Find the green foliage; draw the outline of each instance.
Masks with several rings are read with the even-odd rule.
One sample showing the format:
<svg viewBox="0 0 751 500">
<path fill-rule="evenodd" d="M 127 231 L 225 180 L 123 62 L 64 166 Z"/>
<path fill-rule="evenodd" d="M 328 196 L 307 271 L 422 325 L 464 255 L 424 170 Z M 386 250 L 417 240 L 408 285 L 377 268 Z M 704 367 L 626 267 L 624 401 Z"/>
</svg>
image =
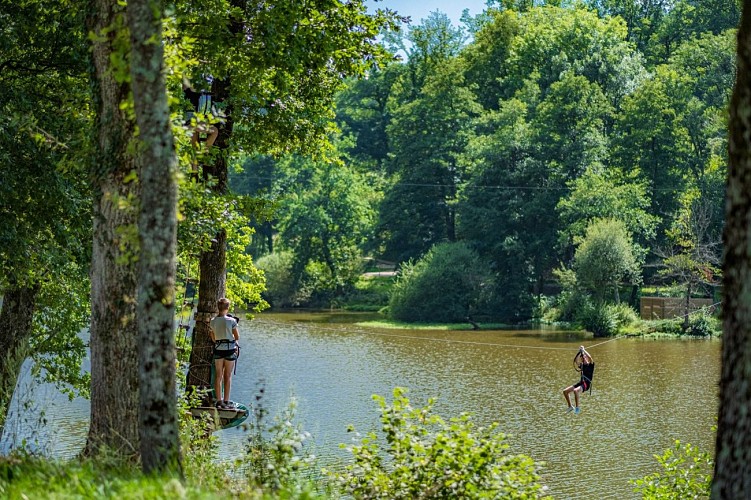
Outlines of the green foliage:
<svg viewBox="0 0 751 500">
<path fill-rule="evenodd" d="M 391 276 L 361 276 L 357 283 L 355 283 L 354 289 L 342 299 L 342 307 L 347 310 L 354 311 L 379 311 L 388 306 L 391 291 L 395 282 L 395 278 Z"/>
<path fill-rule="evenodd" d="M 187 76 L 198 85 L 209 75 L 219 83 L 231 77 L 231 96 L 226 105 L 231 105 L 234 128 L 232 132 L 233 145 L 248 152 L 277 153 L 303 150 L 318 153 L 331 129 L 332 107 L 335 91 L 341 88 L 345 77 L 362 75 L 367 69 L 388 59 L 384 49 L 375 41 L 381 30 L 397 28 L 397 20 L 393 14 L 382 9 L 370 14 L 361 0 L 351 2 L 331 1 L 300 2 L 292 1 L 239 4 L 226 0 L 177 1 L 174 12 L 181 41 L 190 42 L 186 56 L 195 61 Z M 241 33 L 253 33 L 253 36 L 240 36 Z"/>
<path fill-rule="evenodd" d="M 557 207 L 561 217 L 562 235 L 566 244 L 584 236 L 587 228 L 595 219 L 602 218 L 618 219 L 624 223 L 628 231 L 644 243 L 653 239 L 659 218 L 649 213 L 649 201 L 644 184 L 628 179 L 612 178 L 613 174 L 598 168 L 589 168 L 579 177 L 569 183 L 571 190 L 567 197 L 561 199 Z"/>
<path fill-rule="evenodd" d="M 389 301 L 389 315 L 394 319 L 406 321 L 427 322 L 465 322 L 467 318 L 483 308 L 484 290 L 492 290 L 492 278 L 487 265 L 469 246 L 463 243 L 446 243 L 437 245 L 433 248 L 417 263 L 404 263 L 400 270 Z"/>
<path fill-rule="evenodd" d="M 571 72 L 596 84 L 612 102 L 616 102 L 631 91 L 645 76 L 641 57 L 627 41 L 627 28 L 622 19 L 615 17 L 600 18 L 593 12 L 577 6 L 570 8 L 548 6 L 529 9 L 519 19 L 518 35 L 513 39 L 503 78 L 507 100 L 523 87 L 526 80 L 532 78 L 544 94 L 561 76 Z"/>
<path fill-rule="evenodd" d="M 611 305 L 602 303 L 589 304 L 580 311 L 579 310 L 578 319 L 586 330 L 592 332 L 595 337 L 602 337 L 616 335 L 618 327 L 618 317 Z"/>
<path fill-rule="evenodd" d="M 689 336 L 696 337 L 710 337 L 717 336 L 722 333 L 722 328 L 720 322 L 717 317 L 702 310 L 701 312 L 693 314 L 689 317 L 689 323 L 688 327 L 684 333 Z"/>
<path fill-rule="evenodd" d="M 634 491 L 639 492 L 644 499 L 655 500 L 676 500 L 690 498 L 709 498 L 714 462 L 711 454 L 700 450 L 688 443 L 682 445 L 680 441 L 676 439 L 674 448 L 667 449 L 662 456 L 654 455 L 662 469 L 660 471 L 650 474 L 641 479 L 630 481 L 635 487 Z"/>
<path fill-rule="evenodd" d="M 87 460 L 82 463 L 55 461 L 44 458 L 20 454 L 0 458 L 0 496 L 7 498 L 75 498 L 86 499 L 135 497 L 161 499 L 196 496 L 200 493 L 197 488 L 185 487 L 178 479 L 170 477 L 143 477 L 133 466 L 109 464 Z"/>
<path fill-rule="evenodd" d="M 77 394 L 87 397 L 90 387 L 90 374 L 82 369 L 82 363 L 87 355 L 85 342 L 79 335 L 88 325 L 90 318 L 89 296 L 90 292 L 90 281 L 82 277 L 82 271 L 72 261 L 59 270 L 59 280 L 43 281 L 37 300 L 37 310 L 30 340 L 31 356 L 35 361 L 34 374 L 41 376 L 42 380 L 53 383 L 71 398 Z"/>
<path fill-rule="evenodd" d="M 181 446 L 183 471 L 187 482 L 191 484 L 201 485 L 202 487 L 221 490 L 227 478 L 226 466 L 220 462 L 218 455 L 218 443 L 216 435 L 211 432 L 212 423 L 211 417 L 208 413 L 202 418 L 193 418 L 190 412 L 191 407 L 201 406 L 201 396 L 196 392 L 186 393 L 181 386 L 179 392 L 187 396 L 178 399 L 179 431 L 179 437 Z M 182 384 L 182 380 L 178 379 L 178 384 Z"/>
<path fill-rule="evenodd" d="M 471 120 L 481 111 L 472 94 L 463 83 L 461 61 L 445 59 L 440 62 L 430 59 L 433 68 L 416 89 L 408 71 L 395 85 L 395 94 L 406 94 L 404 99 L 391 98 L 390 105 L 392 119 L 387 129 L 391 151 L 387 168 L 395 174 L 394 184 L 382 201 L 379 216 L 379 234 L 384 242 L 384 257 L 399 262 L 419 258 L 435 244 L 445 241 L 456 241 L 456 208 L 458 184 L 465 176 L 465 167 L 458 157 L 468 142 Z M 415 93 L 414 98 L 406 98 L 411 93 Z"/>
<path fill-rule="evenodd" d="M 385 498 L 400 499 L 423 498 L 543 498 L 545 490 L 539 483 L 538 465 L 528 456 L 509 454 L 505 435 L 497 431 L 497 423 L 485 428 L 476 426 L 467 413 L 446 421 L 432 413 L 433 400 L 423 408 L 413 408 L 405 395 L 405 389 L 395 388 L 392 402 L 388 405 L 382 396 L 373 396 L 380 408 L 382 437 L 386 441 L 380 445 L 378 433 L 372 432 L 362 439 L 361 444 L 347 447 L 354 457 L 355 463 L 346 467 L 345 471 L 329 473 L 343 493 L 358 498 Z"/>
<path fill-rule="evenodd" d="M 286 158 L 287 164 L 282 167 L 287 169 L 290 180 L 299 179 L 300 183 L 285 193 L 280 202 L 278 227 L 286 247 L 292 249 L 294 255 L 293 276 L 297 284 L 302 283 L 306 272 L 322 285 L 314 288 L 330 290 L 334 295 L 339 295 L 353 285 L 360 273 L 361 247 L 367 239 L 375 217 L 375 205 L 378 199 L 366 177 L 338 162 L 315 162 L 302 158 Z M 317 263 L 324 266 L 325 272 L 315 269 Z"/>
<path fill-rule="evenodd" d="M 31 352 L 36 362 L 34 375 L 55 383 L 70 395 L 88 390 L 88 377 L 80 368 L 86 349 L 78 335 L 88 322 L 89 282 L 88 276 L 91 247 L 91 195 L 87 183 L 87 159 L 91 153 L 89 134 L 92 118 L 89 102 L 86 34 L 83 25 L 84 4 L 76 1 L 62 2 L 34 0 L 17 5 L 4 4 L 0 9 L 14 14 L 2 16 L 3 34 L 0 39 L 0 129 L 0 277 L 0 295 L 10 288 L 38 287 L 37 303 L 24 305 L 35 311 L 32 331 L 26 333 Z"/>
<path fill-rule="evenodd" d="M 305 455 L 299 450 L 309 437 L 295 422 L 295 400 L 269 425 L 265 422 L 266 411 L 262 409 L 259 396 L 249 428 L 247 454 L 235 463 L 223 462 L 218 458 L 218 439 L 209 430 L 212 423 L 205 419 L 194 419 L 188 410 L 200 400 L 196 397 L 180 401 L 180 438 L 183 452 L 184 480 L 167 475 L 144 475 L 137 464 L 124 462 L 115 454 L 104 450 L 93 460 L 86 458 L 64 461 L 30 455 L 22 451 L 0 458 L 0 498 L 104 499 L 141 498 L 170 500 L 176 498 L 202 499 L 241 498 L 316 498 L 311 481 L 298 473 L 311 465 L 314 457 Z"/>
<path fill-rule="evenodd" d="M 302 430 L 301 425 L 296 422 L 296 400 L 292 398 L 286 408 L 279 414 L 274 417 L 271 423 L 266 422 L 268 414 L 261 401 L 261 397 L 257 397 L 251 416 L 244 427 L 249 432 L 245 455 L 239 460 L 237 464 L 251 485 L 261 488 L 266 491 L 275 492 L 284 491 L 294 497 L 299 496 L 306 488 L 303 478 L 305 471 L 309 471 L 315 463 L 316 457 L 305 450 L 304 445 L 311 437 L 309 433 Z"/>
<path fill-rule="evenodd" d="M 629 305 L 623 302 L 617 304 L 613 304 L 609 306 L 613 314 L 615 315 L 617 324 L 619 328 L 628 327 L 637 323 L 640 321 L 639 314 Z"/>
<path fill-rule="evenodd" d="M 639 272 L 638 263 L 634 255 L 632 240 L 623 223 L 616 220 L 601 219 L 595 221 L 587 228 L 586 233 L 576 250 L 574 267 L 578 285 L 592 293 L 598 301 L 602 301 L 608 291 L 614 292 L 615 302 L 619 302 L 618 293 L 618 287 L 622 279 L 628 278 L 633 282 L 637 282 Z"/>
<path fill-rule="evenodd" d="M 226 293 L 226 297 L 239 307 L 250 308 L 258 312 L 269 307 L 260 294 L 266 285 L 264 275 L 254 264 L 252 257 L 247 251 L 249 245 L 252 232 L 251 228 L 243 227 L 236 233 L 228 233 Z"/>
<path fill-rule="evenodd" d="M 283 251 L 269 254 L 262 257 L 257 261 L 258 267 L 263 271 L 265 278 L 266 288 L 263 294 L 264 297 L 272 307 L 282 308 L 297 304 L 298 300 L 296 283 L 292 273 L 293 255 L 290 251 Z"/>
</svg>

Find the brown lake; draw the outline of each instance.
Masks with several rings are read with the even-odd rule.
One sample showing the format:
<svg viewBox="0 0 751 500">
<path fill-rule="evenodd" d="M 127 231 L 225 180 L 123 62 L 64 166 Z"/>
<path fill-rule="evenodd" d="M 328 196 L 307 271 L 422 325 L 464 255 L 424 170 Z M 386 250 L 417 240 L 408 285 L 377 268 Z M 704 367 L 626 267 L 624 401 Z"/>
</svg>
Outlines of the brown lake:
<svg viewBox="0 0 751 500">
<path fill-rule="evenodd" d="M 332 313 L 263 313 L 253 321 L 240 321 L 242 351 L 233 383 L 232 399 L 254 404 L 260 385 L 266 388 L 261 402 L 273 415 L 284 409 L 292 395 L 298 402 L 298 422 L 313 436 L 312 451 L 318 458 L 320 467 L 336 468 L 347 462 L 348 455 L 338 444 L 351 442 L 353 434 L 346 431 L 351 424 L 362 434 L 378 429 L 379 411 L 371 395 L 391 396 L 394 386 L 406 387 L 413 405 L 424 405 L 429 397 L 437 399 L 433 410 L 446 419 L 468 411 L 481 426 L 497 421 L 508 438 L 511 453 L 524 453 L 543 463 L 542 481 L 555 498 L 639 498 L 629 481 L 659 470 L 654 456 L 673 446 L 674 439 L 692 443 L 707 451 L 713 451 L 721 345 L 718 340 L 593 339 L 590 334 L 552 329 L 465 331 L 383 329 L 358 325 L 367 315 Z M 88 415 L 88 401 L 78 398 L 70 401 L 50 386 L 33 384 L 25 372 L 13 404 L 15 409 L 0 445 L 0 452 L 25 439 L 51 455 L 72 457 L 84 444 Z M 579 379 L 572 362 L 579 345 L 587 346 L 596 363 L 592 394 L 583 395 L 580 415 L 566 414 L 561 389 Z M 245 439 L 241 429 L 228 429 L 217 433 L 222 458 L 233 458 L 242 453 Z M 17 418 L 23 400 L 46 406 L 45 424 Z"/>
</svg>

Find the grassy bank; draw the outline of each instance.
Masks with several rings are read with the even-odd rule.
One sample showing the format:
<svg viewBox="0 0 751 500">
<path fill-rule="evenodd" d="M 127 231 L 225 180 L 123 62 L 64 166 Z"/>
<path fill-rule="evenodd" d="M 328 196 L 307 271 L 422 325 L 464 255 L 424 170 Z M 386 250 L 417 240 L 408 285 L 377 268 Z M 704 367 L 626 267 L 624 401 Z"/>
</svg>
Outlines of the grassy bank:
<svg viewBox="0 0 751 500">
<path fill-rule="evenodd" d="M 387 329 L 410 330 L 456 330 L 460 331 L 465 330 L 474 330 L 473 324 L 467 323 L 410 323 L 393 320 L 383 319 L 384 320 L 367 321 L 355 323 L 359 326 Z M 513 328 L 512 326 L 500 323 L 482 323 L 478 325 L 481 330 L 499 330 Z"/>
</svg>

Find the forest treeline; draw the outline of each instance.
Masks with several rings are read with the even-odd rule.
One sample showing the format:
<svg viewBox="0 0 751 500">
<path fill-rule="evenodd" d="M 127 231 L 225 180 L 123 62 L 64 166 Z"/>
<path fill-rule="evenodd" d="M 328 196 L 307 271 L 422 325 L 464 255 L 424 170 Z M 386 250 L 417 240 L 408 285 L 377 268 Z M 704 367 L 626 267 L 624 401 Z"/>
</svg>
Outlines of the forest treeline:
<svg viewBox="0 0 751 500">
<path fill-rule="evenodd" d="M 234 191 L 275 201 L 274 219 L 256 222 L 251 251 L 267 274 L 268 297 L 273 305 L 327 305 L 353 287 L 365 256 L 391 261 L 401 268 L 402 289 L 432 266 L 436 275 L 452 274 L 446 268 L 459 269 L 466 279 L 427 280 L 427 290 L 403 290 L 391 304 L 392 317 L 410 320 L 462 320 L 469 314 L 509 322 L 529 319 L 539 307 L 540 295 L 557 295 L 560 319 L 570 319 L 582 302 L 635 300 L 638 284 L 674 285 L 681 295 L 711 296 L 719 282 L 727 151 L 728 103 L 735 75 L 734 49 L 740 10 L 736 0 L 660 2 L 615 0 L 574 2 L 490 2 L 487 11 L 456 26 L 440 11 L 382 40 L 402 60 L 370 72 L 365 79 L 352 80 L 337 97 L 333 148 L 323 156 L 251 156 L 230 179 Z M 440 315 L 452 303 L 454 311 Z"/>
</svg>

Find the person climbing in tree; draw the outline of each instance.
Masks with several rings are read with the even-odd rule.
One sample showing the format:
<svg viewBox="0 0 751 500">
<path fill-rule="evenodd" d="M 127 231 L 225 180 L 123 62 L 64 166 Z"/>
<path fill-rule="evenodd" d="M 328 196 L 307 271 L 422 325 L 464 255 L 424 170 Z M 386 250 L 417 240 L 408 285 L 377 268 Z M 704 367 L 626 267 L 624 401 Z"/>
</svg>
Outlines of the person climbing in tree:
<svg viewBox="0 0 751 500">
<path fill-rule="evenodd" d="M 211 93 L 204 91 L 196 91 L 186 80 L 183 84 L 183 90 L 185 98 L 191 103 L 193 110 L 188 112 L 186 116 L 189 124 L 194 126 L 191 142 L 194 147 L 198 147 L 199 142 L 205 136 L 204 144 L 207 152 L 212 147 L 218 136 L 220 130 L 209 120 L 216 119 L 221 119 L 221 114 L 217 109 L 213 102 Z"/>
<path fill-rule="evenodd" d="M 574 364 L 576 368 L 581 374 L 579 382 L 567 387 L 563 390 L 563 394 L 568 406 L 566 412 L 580 413 L 580 403 L 579 399 L 580 394 L 591 389 L 592 380 L 595 366 L 593 359 L 583 346 L 580 346 L 579 350 L 574 359 Z M 570 392 L 574 392 L 575 406 L 571 405 Z"/>
<path fill-rule="evenodd" d="M 213 356 L 215 365 L 214 394 L 216 400 L 215 407 L 222 409 L 235 409 L 235 404 L 230 400 L 231 382 L 233 371 L 239 349 L 239 342 L 238 320 L 229 314 L 230 301 L 224 297 L 218 300 L 218 314 L 210 322 L 210 333 L 214 346 Z M 223 400 L 222 397 L 222 386 L 223 388 Z"/>
</svg>

